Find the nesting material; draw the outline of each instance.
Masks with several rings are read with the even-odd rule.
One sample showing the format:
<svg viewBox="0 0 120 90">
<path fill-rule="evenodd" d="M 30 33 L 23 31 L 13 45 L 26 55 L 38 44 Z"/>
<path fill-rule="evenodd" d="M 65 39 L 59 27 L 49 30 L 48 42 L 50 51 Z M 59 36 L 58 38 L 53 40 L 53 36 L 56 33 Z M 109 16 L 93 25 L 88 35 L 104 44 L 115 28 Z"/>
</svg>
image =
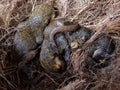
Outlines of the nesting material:
<svg viewBox="0 0 120 90">
<path fill-rule="evenodd" d="M 0 3 L 0 90 L 7 90 L 5 89 L 11 90 L 15 89 L 16 90 L 49 90 L 73 90 L 71 89 L 78 90 L 88 90 L 86 89 L 95 90 L 119 90 L 120 86 L 120 53 L 120 1 L 118 0 L 1 0 Z M 16 28 L 18 24 L 27 20 L 30 14 L 30 13 L 35 6 L 36 4 L 47 3 L 52 5 L 56 7 L 60 13 L 59 12 L 59 17 L 63 17 L 68 18 L 69 21 L 78 22 L 79 24 L 84 26 L 96 32 L 83 46 L 83 49 L 79 48 L 76 51 L 72 52 L 68 68 L 67 69 L 64 73 L 55 75 L 47 72 L 42 69 L 39 65 L 39 62 L 33 62 L 30 67 L 33 67 L 39 71 L 35 76 L 40 76 L 36 79 L 35 83 L 26 84 L 23 82 L 21 82 L 19 75 L 16 69 L 18 65 L 19 60 L 16 54 L 15 55 L 15 50 L 13 42 L 14 38 L 14 35 L 17 29 L 18 28 Z M 98 65 L 87 61 L 92 64 L 90 65 L 92 66 L 87 66 L 84 61 L 86 57 L 86 48 L 94 42 L 97 38 L 101 37 L 103 33 L 109 36 L 115 41 L 116 47 L 114 52 L 106 67 L 102 67 L 102 68 Z M 75 48 L 79 45 L 75 42 L 73 42 L 71 46 L 71 47 Z"/>
</svg>

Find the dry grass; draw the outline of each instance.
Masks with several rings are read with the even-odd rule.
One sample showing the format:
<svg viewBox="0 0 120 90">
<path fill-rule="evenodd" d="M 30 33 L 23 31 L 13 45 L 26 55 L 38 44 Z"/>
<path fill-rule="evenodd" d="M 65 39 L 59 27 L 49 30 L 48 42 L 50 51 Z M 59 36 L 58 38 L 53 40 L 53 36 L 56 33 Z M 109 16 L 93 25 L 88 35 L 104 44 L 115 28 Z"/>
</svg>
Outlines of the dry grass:
<svg viewBox="0 0 120 90">
<path fill-rule="evenodd" d="M 55 89 L 64 90 L 115 90 L 119 90 L 120 86 L 120 1 L 118 0 L 1 0 L 0 3 L 0 90 L 22 90 L 35 90 L 57 90 Z M 29 16 L 31 11 L 34 7 L 36 5 L 41 3 L 48 3 L 53 5 L 58 8 L 59 12 L 59 17 L 65 17 L 69 19 L 71 21 L 77 22 L 82 25 L 96 31 L 95 35 L 93 35 L 91 39 L 86 42 L 85 45 L 84 49 L 92 43 L 99 36 L 103 33 L 108 34 L 115 40 L 116 44 L 115 56 L 112 57 L 108 66 L 103 68 L 93 68 L 89 65 L 86 67 L 84 60 L 85 56 L 85 52 L 81 51 L 81 49 L 80 48 L 75 51 L 71 54 L 71 60 L 69 65 L 67 71 L 60 75 L 57 75 L 49 74 L 43 71 L 40 71 L 39 82 L 36 84 L 33 83 L 29 85 L 24 84 L 26 83 L 20 84 L 20 80 L 17 72 L 16 69 L 18 63 L 17 58 L 15 54 L 13 41 L 14 37 L 14 34 L 17 29 L 16 27 L 18 24 L 27 20 Z M 36 63 L 33 63 L 33 66 L 40 66 Z"/>
</svg>

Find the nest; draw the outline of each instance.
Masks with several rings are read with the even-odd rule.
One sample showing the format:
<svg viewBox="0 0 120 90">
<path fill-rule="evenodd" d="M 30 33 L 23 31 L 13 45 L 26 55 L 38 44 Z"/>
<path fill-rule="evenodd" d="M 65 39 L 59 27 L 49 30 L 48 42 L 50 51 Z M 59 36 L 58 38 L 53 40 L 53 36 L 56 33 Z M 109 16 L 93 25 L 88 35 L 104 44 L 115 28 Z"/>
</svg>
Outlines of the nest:
<svg viewBox="0 0 120 90">
<path fill-rule="evenodd" d="M 30 89 L 31 90 L 57 90 L 55 89 L 62 90 L 94 90 L 119 90 L 120 86 L 120 32 L 120 1 L 118 0 L 44 0 L 1 0 L 0 3 L 0 90 L 20 90 L 18 89 L 26 90 Z M 69 65 L 67 69 L 64 73 L 59 75 L 55 75 L 49 74 L 43 71 L 40 71 L 41 75 L 38 77 L 40 78 L 37 84 L 27 84 L 27 86 L 24 82 L 21 86 L 20 79 L 18 76 L 18 72 L 16 72 L 17 62 L 18 64 L 17 58 L 15 54 L 13 41 L 15 32 L 17 30 L 16 27 L 18 24 L 27 20 L 29 16 L 31 11 L 33 10 L 35 5 L 39 4 L 41 3 L 47 3 L 52 5 L 58 9 L 59 11 L 59 17 L 63 17 L 68 18 L 68 20 L 73 22 L 77 22 L 85 27 L 89 28 L 92 30 L 96 31 L 96 32 L 85 44 L 83 48 L 85 50 L 96 38 L 100 37 L 103 33 L 109 35 L 114 39 L 116 46 L 114 54 L 109 63 L 110 64 L 103 68 L 90 68 L 85 66 L 84 60 L 85 56 L 85 52 L 81 52 L 80 48 L 75 51 L 71 54 L 71 59 Z M 38 63 L 34 63 L 35 66 Z M 40 79 L 43 78 L 45 79 Z"/>
</svg>

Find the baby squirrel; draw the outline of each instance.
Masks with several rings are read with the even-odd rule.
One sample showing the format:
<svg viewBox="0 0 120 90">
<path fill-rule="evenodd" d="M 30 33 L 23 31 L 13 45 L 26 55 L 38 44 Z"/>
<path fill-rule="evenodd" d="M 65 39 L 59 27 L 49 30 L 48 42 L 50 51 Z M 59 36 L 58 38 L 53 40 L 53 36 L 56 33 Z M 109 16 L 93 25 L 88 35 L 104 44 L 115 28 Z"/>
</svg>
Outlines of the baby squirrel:
<svg viewBox="0 0 120 90">
<path fill-rule="evenodd" d="M 106 59 L 110 58 L 110 56 L 113 52 L 115 49 L 115 43 L 112 39 L 111 37 L 107 36 L 104 34 L 102 36 L 93 42 L 93 44 L 88 47 L 88 56 L 89 56 L 95 60 L 96 62 L 100 62 L 101 59 Z"/>
<path fill-rule="evenodd" d="M 27 25 L 27 22 L 22 22 L 24 23 L 20 23 L 17 28 L 18 28 L 17 32 L 15 34 L 14 39 L 14 43 L 18 51 L 21 56 L 26 54 L 30 51 L 35 49 L 37 47 L 37 43 L 35 42 L 35 38 L 32 33 L 31 30 L 30 26 Z"/>
<path fill-rule="evenodd" d="M 39 60 L 41 64 L 42 67 L 46 70 L 50 72 L 56 73 L 60 73 L 64 71 L 66 68 L 66 63 L 63 58 L 59 53 L 57 48 L 52 48 L 51 45 L 50 41 L 46 39 L 45 41 L 44 39 L 42 46 L 40 54 L 40 59 Z"/>
<path fill-rule="evenodd" d="M 14 42 L 21 56 L 22 55 L 23 55 L 36 48 L 38 44 L 41 44 L 43 40 L 43 31 L 45 27 L 49 22 L 51 20 L 55 17 L 55 11 L 53 7 L 47 4 L 40 4 L 42 5 L 37 5 L 32 12 L 29 19 L 27 20 L 29 21 L 24 22 L 20 24 L 19 24 L 17 28 L 19 29 L 16 33 L 14 38 Z"/>
<path fill-rule="evenodd" d="M 55 28 L 61 26 L 65 25 L 64 24 L 64 20 L 54 20 L 56 21 L 52 21 L 45 29 L 44 34 L 44 40 L 41 48 L 40 57 L 39 61 L 40 61 L 42 67 L 47 70 L 51 72 L 59 73 L 64 71 L 65 70 L 67 65 L 65 60 L 68 60 L 70 53 L 69 54 L 70 49 L 69 51 L 69 46 L 67 41 L 64 35 L 60 34 L 57 34 L 56 36 L 56 40 L 55 38 L 57 46 L 54 46 L 54 44 L 50 39 L 50 34 L 54 29 Z"/>
<path fill-rule="evenodd" d="M 40 4 L 42 5 L 37 5 L 32 12 L 28 21 L 29 25 L 31 28 L 31 30 L 33 34 L 35 37 L 36 43 L 41 44 L 43 40 L 43 32 L 45 28 L 49 23 L 49 22 L 55 18 L 56 14 L 55 9 L 51 6 L 47 4 Z"/>
</svg>

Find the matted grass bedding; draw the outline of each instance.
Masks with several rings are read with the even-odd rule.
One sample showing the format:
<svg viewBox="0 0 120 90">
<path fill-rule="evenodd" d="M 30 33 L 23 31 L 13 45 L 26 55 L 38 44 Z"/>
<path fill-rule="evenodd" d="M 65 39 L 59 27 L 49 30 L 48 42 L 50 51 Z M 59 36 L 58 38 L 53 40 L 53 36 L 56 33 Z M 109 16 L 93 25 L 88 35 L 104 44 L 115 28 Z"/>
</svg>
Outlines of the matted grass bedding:
<svg viewBox="0 0 120 90">
<path fill-rule="evenodd" d="M 110 90 L 119 90 L 120 86 L 120 1 L 118 0 L 1 0 L 0 3 L 0 90 L 58 90 Z M 86 67 L 84 60 L 85 56 L 85 52 L 81 52 L 81 50 L 79 47 L 77 50 L 73 51 L 71 55 L 70 62 L 67 69 L 64 73 L 55 75 L 50 73 L 44 72 L 46 71 L 40 69 L 40 76 L 39 74 L 37 83 L 26 82 L 26 81 L 21 82 L 21 81 L 16 68 L 18 64 L 17 58 L 18 58 L 15 54 L 14 48 L 15 48 L 13 43 L 15 31 L 17 30 L 17 25 L 22 22 L 26 21 L 29 17 L 30 13 L 34 8 L 36 4 L 40 4 L 42 3 L 47 3 L 52 5 L 55 7 L 59 10 L 59 16 L 57 17 L 63 17 L 68 18 L 68 20 L 73 22 L 77 22 L 85 27 L 89 28 L 96 32 L 92 37 L 92 38 L 85 43 L 84 48 L 88 47 L 95 39 L 99 37 L 104 33 L 110 36 L 114 39 L 116 46 L 115 50 L 112 57 L 109 61 L 107 65 L 105 67 L 95 68 L 96 67 L 90 68 L 90 64 L 89 63 Z M 35 62 L 35 63 L 31 64 L 36 67 L 39 67 L 39 63 Z"/>
</svg>

